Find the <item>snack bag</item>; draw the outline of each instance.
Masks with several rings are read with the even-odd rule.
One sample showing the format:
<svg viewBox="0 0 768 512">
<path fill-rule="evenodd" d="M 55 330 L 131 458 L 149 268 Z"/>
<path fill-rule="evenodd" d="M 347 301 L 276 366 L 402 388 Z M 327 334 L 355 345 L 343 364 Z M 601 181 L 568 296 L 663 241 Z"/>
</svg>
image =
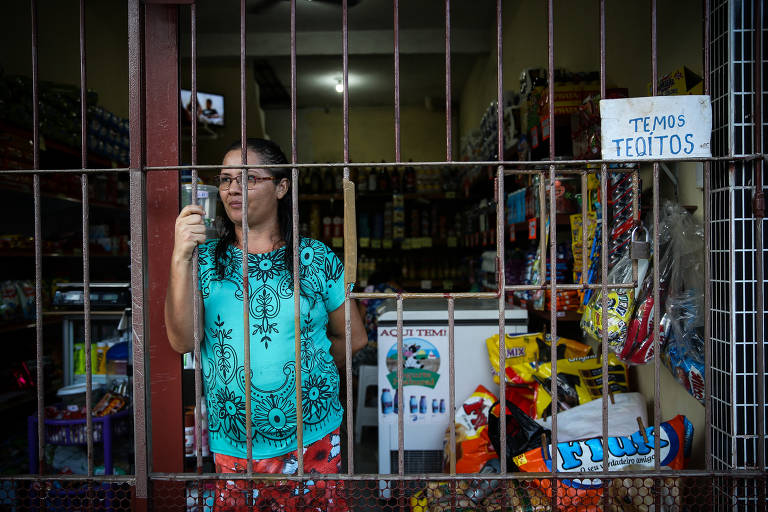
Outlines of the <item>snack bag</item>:
<svg viewBox="0 0 768 512">
<path fill-rule="evenodd" d="M 509 371 L 513 366 L 532 362 L 543 362 L 550 361 L 551 335 L 541 332 L 513 335 L 505 335 L 506 361 L 506 369 L 505 374 L 508 382 L 512 382 L 513 374 Z M 570 359 L 588 356 L 591 350 L 589 346 L 578 341 L 558 336 L 557 345 L 558 359 L 566 358 Z M 494 375 L 494 382 L 499 383 L 499 350 L 498 333 L 486 339 L 486 343 L 490 360 Z"/>
<path fill-rule="evenodd" d="M 488 416 L 490 408 L 497 400 L 496 396 L 480 384 L 476 389 L 457 410 L 455 416 L 456 450 L 456 473 L 480 473 L 488 462 L 498 457 L 490 441 L 488 434 Z M 444 456 L 443 465 L 446 472 L 450 470 L 450 431 L 446 430 L 444 442 Z"/>
<path fill-rule="evenodd" d="M 608 290 L 607 318 L 608 344 L 612 351 L 620 352 L 625 343 L 630 321 L 634 310 L 635 294 L 633 289 L 623 288 Z M 602 293 L 599 289 L 591 298 L 582 316 L 581 326 L 585 333 L 598 341 L 602 339 Z M 627 256 L 619 261 L 608 275 L 608 283 L 627 283 L 632 281 L 632 260 Z"/>
<path fill-rule="evenodd" d="M 558 411 L 569 409 L 577 405 L 586 403 L 602 396 L 602 361 L 600 357 L 593 355 L 575 359 L 565 359 L 557 361 L 558 394 Z M 536 419 L 551 415 L 551 404 L 552 400 L 550 395 L 551 375 L 551 362 L 538 364 L 532 363 L 520 365 L 514 365 L 511 369 L 515 374 L 514 380 L 522 382 L 535 382 L 539 384 L 536 394 Z M 627 367 L 611 352 L 608 356 L 608 368 L 609 390 L 613 393 L 621 393 L 629 391 Z"/>
<path fill-rule="evenodd" d="M 644 434 L 638 430 L 629 436 L 609 437 L 606 451 L 601 437 L 578 441 L 558 443 L 558 471 L 567 472 L 584 472 L 603 471 L 603 458 L 607 451 L 609 470 L 620 471 L 628 466 L 644 468 L 654 468 L 654 427 L 647 427 Z M 675 470 L 684 469 L 690 455 L 693 438 L 693 426 L 684 415 L 679 415 L 668 421 L 661 423 L 659 439 L 661 460 L 659 465 Z M 573 479 L 559 481 L 557 488 L 557 499 L 560 510 L 571 512 L 586 510 L 601 510 L 603 483 L 598 479 Z M 514 462 L 522 472 L 548 472 L 552 470 L 551 447 L 547 446 L 547 454 L 542 447 L 536 448 L 514 458 Z M 533 480 L 534 484 L 539 486 L 548 496 L 552 495 L 550 480 Z"/>
</svg>

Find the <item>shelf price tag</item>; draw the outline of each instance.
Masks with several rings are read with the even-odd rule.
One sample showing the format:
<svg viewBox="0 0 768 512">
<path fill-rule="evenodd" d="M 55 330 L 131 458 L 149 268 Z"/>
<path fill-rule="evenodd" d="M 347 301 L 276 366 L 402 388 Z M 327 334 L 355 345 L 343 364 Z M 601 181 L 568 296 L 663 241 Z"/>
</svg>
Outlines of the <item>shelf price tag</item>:
<svg viewBox="0 0 768 512">
<path fill-rule="evenodd" d="M 420 284 L 422 289 L 427 289 L 427 290 L 432 288 L 432 281 L 430 280 L 422 280 Z"/>
<path fill-rule="evenodd" d="M 372 240 L 371 241 L 371 248 L 378 249 L 382 248 L 381 247 L 381 239 L 374 239 Z"/>
<path fill-rule="evenodd" d="M 343 238 L 341 237 L 333 237 L 332 240 L 332 246 L 335 248 L 339 248 L 343 246 Z"/>
<path fill-rule="evenodd" d="M 448 238 L 447 236 L 446 243 L 447 247 L 457 247 L 457 238 L 453 236 L 449 236 Z"/>
<path fill-rule="evenodd" d="M 359 240 L 359 246 L 362 248 L 366 248 L 370 247 L 370 238 L 368 237 L 361 237 Z"/>
<path fill-rule="evenodd" d="M 391 249 L 393 246 L 393 241 L 390 239 L 384 239 L 383 242 L 383 248 L 386 249 Z"/>
</svg>

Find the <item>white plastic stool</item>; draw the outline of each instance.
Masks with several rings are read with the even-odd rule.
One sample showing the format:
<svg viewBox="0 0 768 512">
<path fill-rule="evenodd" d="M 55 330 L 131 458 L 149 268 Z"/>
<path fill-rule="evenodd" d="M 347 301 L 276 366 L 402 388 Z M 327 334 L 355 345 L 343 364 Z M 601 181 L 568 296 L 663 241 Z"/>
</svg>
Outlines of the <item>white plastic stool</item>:
<svg viewBox="0 0 768 512">
<path fill-rule="evenodd" d="M 357 406 L 355 430 L 355 440 L 359 444 L 362 434 L 362 430 L 363 426 L 378 426 L 378 389 L 375 395 L 376 399 L 373 406 L 366 406 L 366 398 L 368 387 L 378 388 L 378 370 L 377 366 L 367 365 L 361 365 L 359 368 Z"/>
</svg>

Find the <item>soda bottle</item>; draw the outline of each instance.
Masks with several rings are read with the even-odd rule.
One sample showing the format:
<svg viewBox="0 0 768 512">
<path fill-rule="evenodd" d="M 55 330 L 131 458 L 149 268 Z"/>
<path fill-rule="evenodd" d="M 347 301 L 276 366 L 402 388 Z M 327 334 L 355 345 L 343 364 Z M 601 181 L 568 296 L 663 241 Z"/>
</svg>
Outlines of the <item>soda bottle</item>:
<svg viewBox="0 0 768 512">
<path fill-rule="evenodd" d="M 427 401 L 426 396 L 422 395 L 420 398 L 419 405 L 419 413 L 424 414 L 426 414 L 427 410 Z"/>
<path fill-rule="evenodd" d="M 439 412 L 441 413 L 445 413 L 446 410 L 445 405 L 445 399 L 440 399 L 439 408 Z"/>
<path fill-rule="evenodd" d="M 438 401 L 436 398 L 433 398 L 432 401 L 432 412 L 433 414 L 438 413 L 439 410 Z"/>
<path fill-rule="evenodd" d="M 418 410 L 418 405 L 417 400 L 415 395 L 411 395 L 410 398 L 409 402 L 410 408 L 410 413 L 415 414 Z"/>
</svg>

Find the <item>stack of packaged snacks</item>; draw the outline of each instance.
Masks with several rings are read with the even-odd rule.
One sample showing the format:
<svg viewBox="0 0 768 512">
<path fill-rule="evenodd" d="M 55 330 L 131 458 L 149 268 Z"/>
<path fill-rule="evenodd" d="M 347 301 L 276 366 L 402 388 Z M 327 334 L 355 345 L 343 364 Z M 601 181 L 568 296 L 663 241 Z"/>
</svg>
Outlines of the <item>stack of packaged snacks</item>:
<svg viewBox="0 0 768 512">
<path fill-rule="evenodd" d="M 583 265 L 583 247 L 586 246 L 587 250 L 587 259 L 590 256 L 597 231 L 597 217 L 595 211 L 590 211 L 585 218 L 586 226 L 586 239 L 583 240 L 583 222 L 581 213 L 570 215 L 571 239 L 571 247 L 573 259 L 573 282 L 580 284 L 588 283 L 589 269 L 593 263 L 590 260 L 587 266 L 588 271 L 586 275 L 582 275 Z M 577 291 L 579 302 L 577 311 L 581 311 L 584 293 L 581 291 Z"/>
<path fill-rule="evenodd" d="M 632 234 L 635 224 L 632 206 L 635 199 L 632 186 L 632 173 L 610 173 L 608 188 L 608 210 L 610 222 L 608 257 L 609 270 L 628 253 Z M 639 190 L 637 199 L 639 204 Z"/>
</svg>

